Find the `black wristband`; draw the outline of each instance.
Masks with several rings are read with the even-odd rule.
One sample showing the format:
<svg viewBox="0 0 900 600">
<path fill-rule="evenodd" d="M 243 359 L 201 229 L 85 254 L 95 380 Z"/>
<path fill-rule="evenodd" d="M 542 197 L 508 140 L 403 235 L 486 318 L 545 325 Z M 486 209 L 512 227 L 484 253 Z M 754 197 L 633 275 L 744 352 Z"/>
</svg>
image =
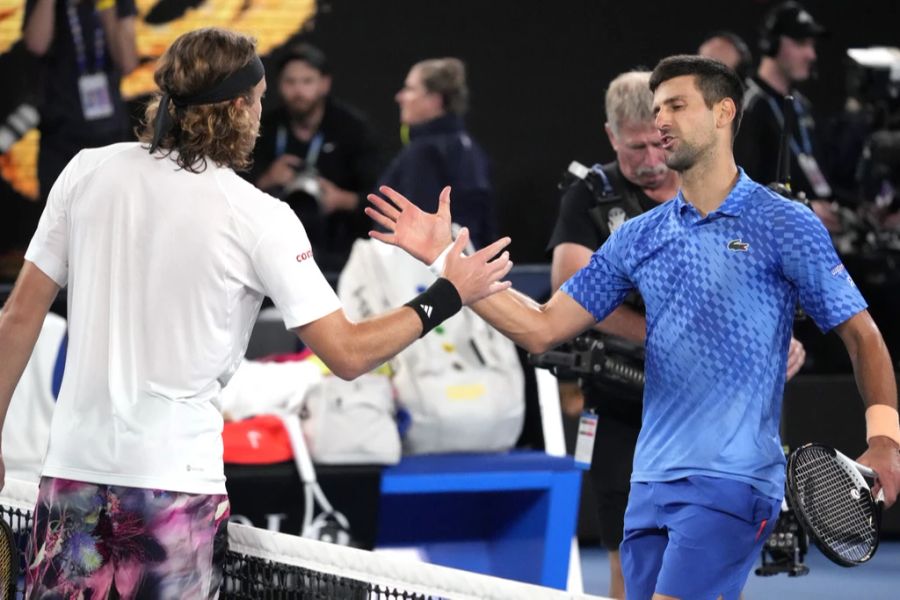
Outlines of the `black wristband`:
<svg viewBox="0 0 900 600">
<path fill-rule="evenodd" d="M 460 296 L 454 285 L 448 280 L 444 278 L 439 278 L 423 292 L 404 305 L 413 309 L 422 321 L 423 329 L 420 338 L 425 336 L 429 332 L 445 320 L 458 312 L 463 305 Z"/>
</svg>

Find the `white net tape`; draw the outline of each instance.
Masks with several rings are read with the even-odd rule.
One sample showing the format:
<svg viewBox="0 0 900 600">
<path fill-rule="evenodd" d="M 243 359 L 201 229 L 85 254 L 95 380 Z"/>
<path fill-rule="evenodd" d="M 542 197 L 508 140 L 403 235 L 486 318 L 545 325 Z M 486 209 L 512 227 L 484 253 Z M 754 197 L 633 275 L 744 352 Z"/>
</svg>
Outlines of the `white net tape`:
<svg viewBox="0 0 900 600">
<path fill-rule="evenodd" d="M 396 588 L 427 597 L 459 600 L 600 600 L 600 597 L 562 591 L 394 557 L 231 523 L 229 527 L 229 550 L 236 553 L 350 579 L 370 582 L 384 588 Z M 4 489 L 0 493 L 0 506 L 32 511 L 37 495 L 37 486 L 31 483 L 7 479 Z"/>
</svg>

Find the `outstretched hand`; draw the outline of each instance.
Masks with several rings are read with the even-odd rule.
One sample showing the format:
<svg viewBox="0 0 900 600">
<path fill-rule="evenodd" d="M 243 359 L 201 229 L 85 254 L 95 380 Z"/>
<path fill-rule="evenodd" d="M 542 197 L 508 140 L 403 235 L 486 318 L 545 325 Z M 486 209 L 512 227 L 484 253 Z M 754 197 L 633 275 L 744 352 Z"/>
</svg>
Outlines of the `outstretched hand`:
<svg viewBox="0 0 900 600">
<path fill-rule="evenodd" d="M 370 194 L 366 197 L 375 207 L 365 207 L 365 213 L 377 223 L 385 228 L 388 232 L 370 231 L 369 236 L 375 239 L 402 249 L 415 258 L 427 264 L 432 264 L 452 240 L 451 227 L 450 198 L 451 189 L 448 185 L 441 192 L 437 211 L 433 213 L 426 213 L 397 191 L 387 186 L 381 186 L 379 190 L 388 200 L 376 194 Z"/>
<path fill-rule="evenodd" d="M 503 249 L 512 241 L 509 237 L 502 238 L 468 257 L 462 253 L 469 241 L 469 228 L 462 228 L 447 257 L 442 276 L 449 280 L 456 288 L 464 305 L 468 305 L 500 291 L 506 290 L 511 286 L 511 282 L 502 280 L 509 272 L 513 265 L 508 252 Z"/>
</svg>

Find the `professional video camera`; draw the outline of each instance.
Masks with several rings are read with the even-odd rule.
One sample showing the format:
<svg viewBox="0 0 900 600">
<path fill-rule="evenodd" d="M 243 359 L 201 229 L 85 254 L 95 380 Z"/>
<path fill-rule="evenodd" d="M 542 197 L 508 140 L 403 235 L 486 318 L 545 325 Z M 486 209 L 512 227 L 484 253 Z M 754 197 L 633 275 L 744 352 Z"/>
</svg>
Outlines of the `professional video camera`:
<svg viewBox="0 0 900 600">
<path fill-rule="evenodd" d="M 847 84 L 848 96 L 844 111 L 833 119 L 830 125 L 830 149 L 832 175 L 836 179 L 841 203 L 834 208 L 840 223 L 840 231 L 833 233 L 834 242 L 841 255 L 861 256 L 873 273 L 893 272 L 900 247 L 900 116 L 900 48 L 871 47 L 847 49 Z"/>
<path fill-rule="evenodd" d="M 802 576 L 809 573 L 809 567 L 803 563 L 809 547 L 809 540 L 806 532 L 797 518 L 786 494 L 774 529 L 763 545 L 761 552 L 761 566 L 755 569 L 755 574 L 759 576 L 770 576 L 785 573 L 790 577 Z M 785 445 L 784 450 L 786 457 L 789 453 L 789 448 Z"/>
<path fill-rule="evenodd" d="M 757 576 L 770 576 L 786 572 L 790 578 L 809 574 L 809 569 L 803 562 L 809 546 L 808 536 L 785 499 L 782 509 L 772 534 L 766 540 L 761 551 L 761 566 L 754 571 Z"/>
<path fill-rule="evenodd" d="M 900 185 L 900 48 L 893 47 L 849 48 L 848 89 L 850 100 L 854 102 L 868 132 L 857 174 L 863 197 L 872 200 L 880 210 L 894 212 L 900 208 L 900 194 L 896 193 Z"/>
<path fill-rule="evenodd" d="M 895 114 L 900 108 L 900 47 L 871 47 L 869 48 L 852 48 L 847 50 L 849 65 L 847 79 L 849 96 L 857 100 L 864 106 L 872 107 L 890 114 Z"/>
<path fill-rule="evenodd" d="M 560 378 L 588 378 L 592 381 L 628 387 L 640 391 L 644 385 L 644 347 L 621 338 L 592 331 L 577 337 L 571 342 L 544 353 L 528 355 L 529 363 L 536 367 L 548 369 Z"/>
</svg>

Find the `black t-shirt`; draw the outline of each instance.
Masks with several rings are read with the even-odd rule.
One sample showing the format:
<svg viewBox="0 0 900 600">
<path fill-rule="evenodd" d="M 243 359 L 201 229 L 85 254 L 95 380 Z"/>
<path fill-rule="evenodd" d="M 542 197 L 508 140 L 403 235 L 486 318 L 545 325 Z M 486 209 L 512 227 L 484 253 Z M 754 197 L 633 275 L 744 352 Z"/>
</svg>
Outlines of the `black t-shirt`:
<svg viewBox="0 0 900 600">
<path fill-rule="evenodd" d="M 363 211 L 366 205 L 365 195 L 374 189 L 379 165 L 379 151 L 372 130 L 362 115 L 352 108 L 328 97 L 322 120 L 317 135 L 321 133 L 320 148 L 313 166 L 319 175 L 343 189 L 358 193 L 360 198 L 355 211 L 336 211 L 326 215 L 319 214 L 314 201 L 301 191 L 284 198 L 301 217 L 307 230 L 318 263 L 325 271 L 340 271 L 346 262 L 354 241 L 366 235 L 372 224 Z M 287 110 L 281 108 L 263 117 L 260 129 L 260 136 L 253 153 L 253 165 L 246 178 L 255 183 L 277 158 L 284 154 L 291 154 L 305 161 L 308 157 L 311 142 L 298 139 L 291 132 Z M 281 190 L 263 190 L 279 196 Z"/>
<path fill-rule="evenodd" d="M 594 250 L 604 243 L 619 224 L 659 205 L 656 201 L 646 195 L 641 188 L 623 177 L 616 162 L 602 165 L 614 194 L 621 195 L 621 201 L 606 203 L 599 201 L 583 180 L 578 179 L 563 192 L 559 215 L 547 248 L 549 252 L 561 243 L 575 243 Z M 595 408 L 601 417 L 611 417 L 638 427 L 641 421 L 641 397 L 638 393 L 611 385 L 584 379 L 581 384 L 587 405 Z M 623 216 L 610 212 L 617 208 L 625 212 Z"/>
<path fill-rule="evenodd" d="M 122 141 L 127 136 L 128 114 L 119 90 L 121 75 L 109 52 L 108 39 L 103 51 L 102 64 L 97 64 L 95 53 L 95 37 L 102 28 L 92 0 L 80 0 L 75 8 L 83 40 L 87 73 L 102 71 L 107 74 L 110 96 L 114 110 L 112 116 L 89 121 L 84 118 L 79 91 L 78 80 L 82 74 L 76 58 L 76 48 L 67 9 L 68 0 L 55 0 L 55 22 L 53 40 L 47 52 L 42 58 L 43 68 L 43 100 L 40 105 L 42 145 L 55 136 L 73 142 L 80 142 L 83 148 Z M 116 0 L 116 11 L 119 18 L 134 16 L 137 12 L 134 0 Z M 38 0 L 27 0 L 23 22 L 24 28 Z"/>
<path fill-rule="evenodd" d="M 748 80 L 748 87 L 744 100 L 744 111 L 738 135 L 735 140 L 734 149 L 735 160 L 753 180 L 767 185 L 776 181 L 782 126 L 781 114 L 772 108 L 773 101 L 778 111 L 782 110 L 783 102 L 781 95 L 758 77 L 755 76 Z M 800 127 L 804 127 L 813 150 L 812 154 L 817 158 L 820 168 L 823 163 L 817 153 L 815 125 L 812 115 L 812 107 L 808 100 L 796 91 L 790 93 L 798 100 L 802 111 L 793 122 L 792 135 L 798 148 L 803 149 L 804 142 Z M 791 174 L 793 192 L 804 192 L 810 200 L 818 197 L 798 161 L 796 153 L 791 151 Z"/>
<path fill-rule="evenodd" d="M 341 188 L 363 195 L 373 190 L 378 168 L 378 148 L 370 127 L 363 116 L 356 110 L 336 100 L 328 98 L 318 133 L 322 134 L 322 144 L 314 166 L 320 175 Z M 283 107 L 263 117 L 260 128 L 260 136 L 253 153 L 253 164 L 249 176 L 250 181 L 256 181 L 280 155 L 290 154 L 306 160 L 311 142 L 298 139 L 291 133 L 288 114 Z"/>
</svg>

